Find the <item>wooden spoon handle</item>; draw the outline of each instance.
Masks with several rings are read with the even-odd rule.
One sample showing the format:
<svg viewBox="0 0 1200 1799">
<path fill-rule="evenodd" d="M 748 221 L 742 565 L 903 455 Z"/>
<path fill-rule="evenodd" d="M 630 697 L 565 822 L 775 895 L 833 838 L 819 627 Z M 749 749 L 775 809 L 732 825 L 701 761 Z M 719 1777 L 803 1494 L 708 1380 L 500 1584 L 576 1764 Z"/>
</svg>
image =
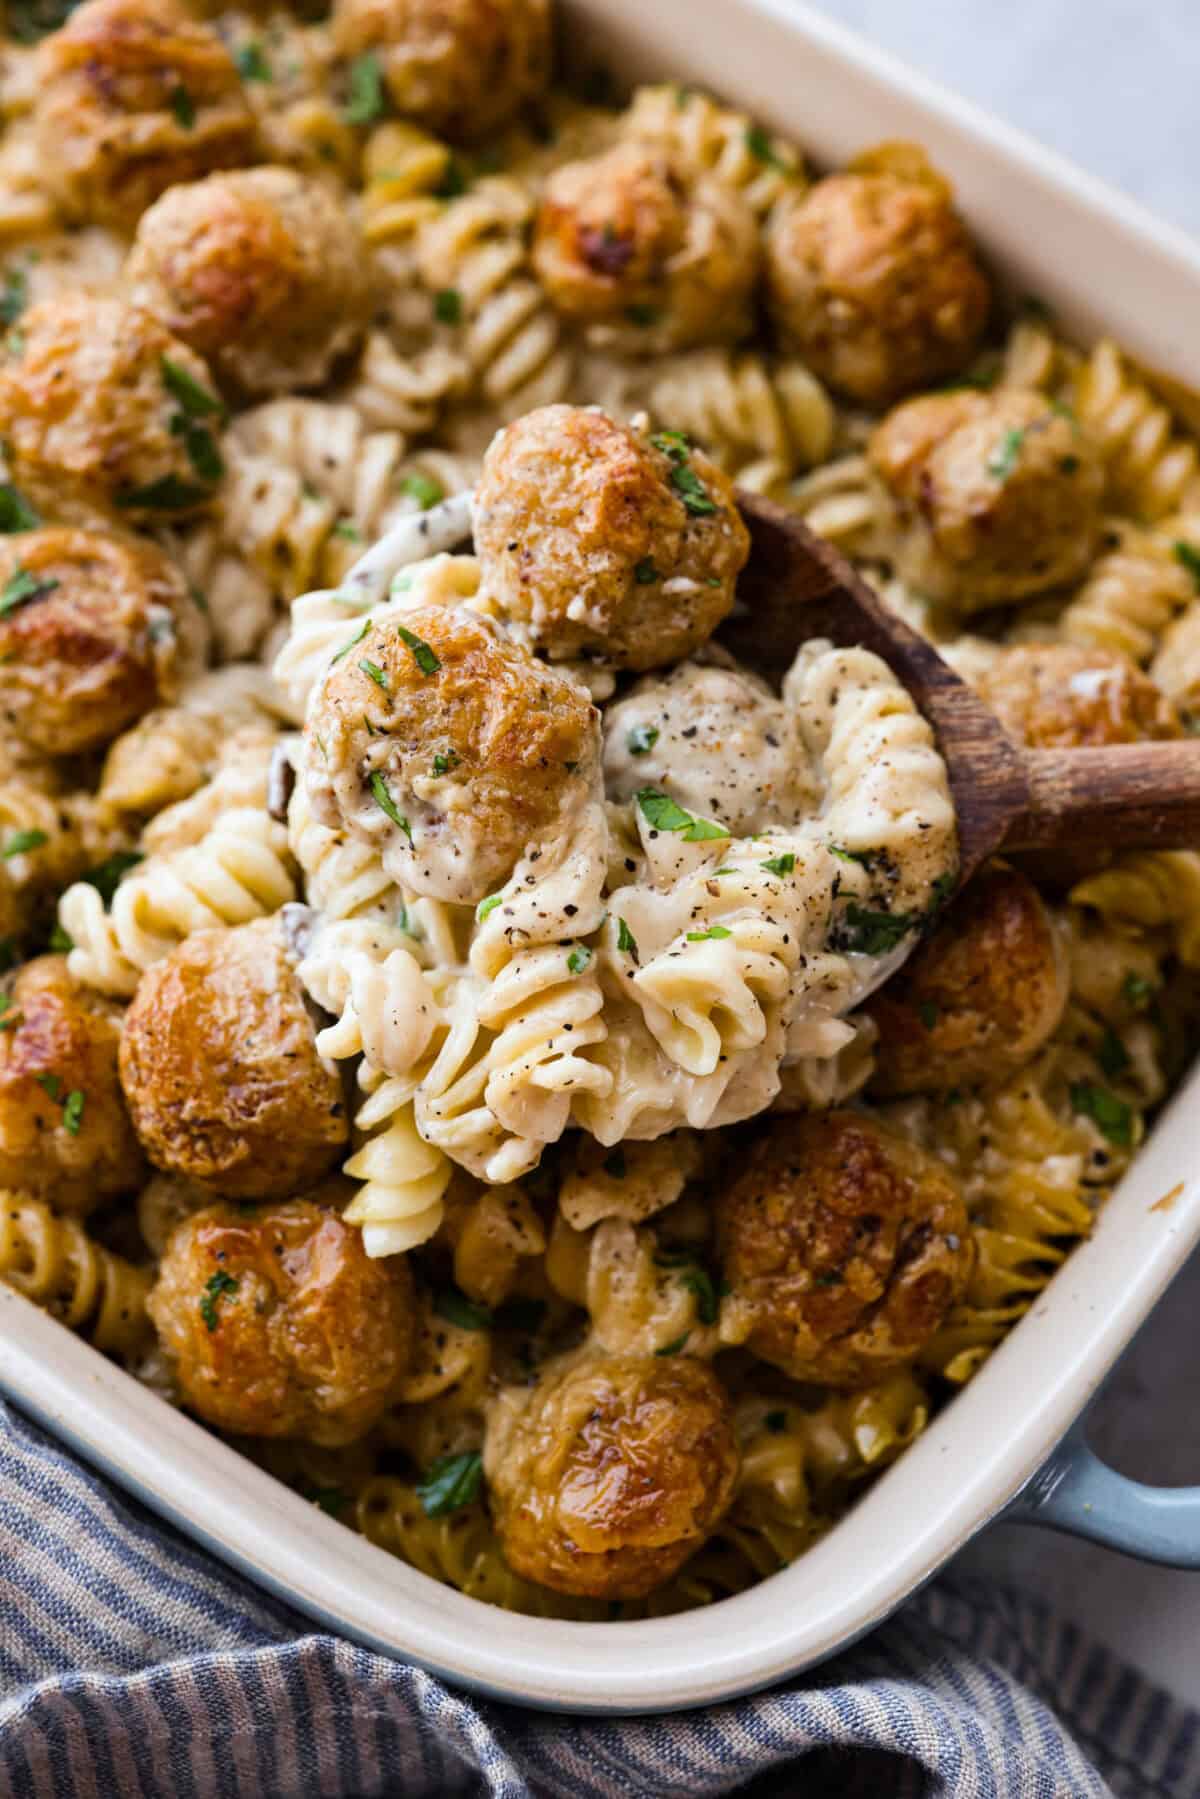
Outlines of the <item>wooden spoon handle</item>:
<svg viewBox="0 0 1200 1799">
<path fill-rule="evenodd" d="M 1095 848 L 1200 847 L 1200 741 L 1156 741 L 1107 747 L 1026 751 L 1023 760 L 1029 788 L 1029 805 L 1009 822 L 1001 847 L 1012 850 L 1065 847 Z"/>
</svg>

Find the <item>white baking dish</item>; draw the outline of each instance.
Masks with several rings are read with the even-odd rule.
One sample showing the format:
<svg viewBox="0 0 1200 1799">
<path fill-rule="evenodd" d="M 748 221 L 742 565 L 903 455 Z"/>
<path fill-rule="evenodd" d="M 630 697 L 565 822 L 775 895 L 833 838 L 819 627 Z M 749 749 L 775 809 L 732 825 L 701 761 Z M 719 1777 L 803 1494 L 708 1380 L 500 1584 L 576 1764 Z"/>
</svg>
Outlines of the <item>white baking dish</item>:
<svg viewBox="0 0 1200 1799">
<path fill-rule="evenodd" d="M 437 1585 L 336 1524 L 138 1385 L 14 1293 L 0 1287 L 0 1387 L 143 1500 L 215 1551 L 335 1630 L 472 1686 L 535 1705 L 630 1712 L 695 1705 L 766 1684 L 825 1657 L 879 1620 L 1024 1489 L 1016 1510 L 1165 1560 L 1200 1563 L 1200 1489 L 1161 1496 L 1092 1464 L 1075 1435 L 1046 1462 L 1200 1236 L 1200 1074 L 1177 1097 L 1086 1243 L 973 1382 L 837 1529 L 790 1570 L 704 1614 L 636 1623 L 577 1625 L 507 1615 Z M 570 47 L 626 74 L 688 79 L 714 88 L 832 162 L 885 136 L 919 138 L 954 179 L 975 233 L 1018 288 L 1042 296 L 1083 336 L 1109 331 L 1146 361 L 1200 387 L 1200 252 L 1186 240 L 1013 132 L 991 122 L 808 11 L 772 0 L 598 0 L 568 9 Z"/>
</svg>

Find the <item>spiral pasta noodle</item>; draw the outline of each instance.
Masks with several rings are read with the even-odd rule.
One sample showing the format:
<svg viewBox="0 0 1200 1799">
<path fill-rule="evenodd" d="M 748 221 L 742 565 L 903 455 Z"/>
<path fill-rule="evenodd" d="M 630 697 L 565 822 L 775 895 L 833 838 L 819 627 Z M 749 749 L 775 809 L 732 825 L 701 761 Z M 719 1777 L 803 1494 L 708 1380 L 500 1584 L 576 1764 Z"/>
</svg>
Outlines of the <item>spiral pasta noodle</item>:
<svg viewBox="0 0 1200 1799">
<path fill-rule="evenodd" d="M 394 1083 L 384 1083 L 364 1102 L 355 1121 L 360 1130 L 374 1132 L 344 1165 L 346 1173 L 362 1184 L 343 1215 L 361 1228 L 365 1251 L 374 1257 L 403 1253 L 434 1235 L 443 1217 L 442 1199 L 453 1171 L 449 1159 L 418 1132 L 411 1098 L 394 1099 Z"/>
<path fill-rule="evenodd" d="M 1166 930 L 1180 960 L 1189 968 L 1200 968 L 1200 853 L 1193 850 L 1136 852 L 1123 856 L 1112 866 L 1076 884 L 1071 893 L 1072 903 L 1096 910 L 1105 920 L 1147 930 Z"/>
<path fill-rule="evenodd" d="M 92 1341 L 99 1350 L 131 1360 L 143 1349 L 151 1332 L 144 1304 L 153 1280 L 149 1273 L 95 1242 L 76 1220 L 56 1214 L 47 1204 L 17 1192 L 0 1193 L 0 1279 Z"/>
<path fill-rule="evenodd" d="M 804 182 L 803 161 L 798 151 L 786 141 L 755 126 L 750 117 L 693 88 L 673 84 L 639 88 L 621 125 L 624 133 L 671 149 L 692 176 L 711 175 L 741 194 L 757 216 L 764 217 L 785 189 Z"/>
<path fill-rule="evenodd" d="M 1084 581 L 1058 619 L 1059 632 L 1068 642 L 1120 652 L 1142 666 L 1149 662 L 1169 622 L 1195 596 L 1195 584 L 1168 547 L 1159 538 L 1121 521 L 1112 523 L 1108 535 L 1113 544 L 1095 560 Z"/>
<path fill-rule="evenodd" d="M 1200 453 L 1193 442 L 1178 431 L 1168 408 L 1153 396 L 1149 388 L 1111 341 L 1100 343 L 1081 367 L 1075 382 L 1074 401 L 1080 423 L 1098 443 L 1106 464 L 1112 498 L 1143 522 L 1153 523 L 1173 513 L 1200 506 Z"/>
<path fill-rule="evenodd" d="M 410 237 L 416 226 L 439 210 L 435 194 L 445 184 L 454 156 L 449 146 L 408 121 L 392 120 L 374 128 L 363 149 L 363 235 L 368 243 L 377 244 Z"/>
<path fill-rule="evenodd" d="M 360 918 L 319 925 L 312 945 L 297 969 L 300 979 L 317 1004 L 337 1018 L 335 1024 L 325 1027 L 316 1038 L 318 1052 L 337 1061 L 364 1055 L 371 1070 L 395 1076 L 405 1074 L 423 1055 L 437 1025 L 437 1005 L 412 952 L 413 938 L 400 928 Z"/>
<path fill-rule="evenodd" d="M 1165 633 L 1150 668 L 1151 677 L 1184 714 L 1194 721 L 1200 714 L 1200 600 L 1193 600 Z"/>
</svg>

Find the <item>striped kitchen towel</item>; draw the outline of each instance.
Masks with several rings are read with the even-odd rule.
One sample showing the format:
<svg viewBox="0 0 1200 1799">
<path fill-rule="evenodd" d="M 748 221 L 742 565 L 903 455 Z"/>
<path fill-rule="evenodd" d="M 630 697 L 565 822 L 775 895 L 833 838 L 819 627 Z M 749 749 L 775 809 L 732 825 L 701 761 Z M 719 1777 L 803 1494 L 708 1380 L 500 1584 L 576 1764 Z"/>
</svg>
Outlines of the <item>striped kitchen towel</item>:
<svg viewBox="0 0 1200 1799">
<path fill-rule="evenodd" d="M 666 1719 L 596 1720 L 530 1713 L 457 1694 L 434 1677 L 313 1630 L 109 1488 L 10 1408 L 0 1405 L 0 1799 L 447 1799 L 452 1796 L 691 1799 L 736 1791 L 827 1799 L 1087 1799 L 1112 1792 L 1133 1799 L 1192 1799 L 1200 1793 L 1200 1720 L 1030 1601 L 991 1588 L 932 1586 L 862 1645 L 772 1693 Z"/>
</svg>

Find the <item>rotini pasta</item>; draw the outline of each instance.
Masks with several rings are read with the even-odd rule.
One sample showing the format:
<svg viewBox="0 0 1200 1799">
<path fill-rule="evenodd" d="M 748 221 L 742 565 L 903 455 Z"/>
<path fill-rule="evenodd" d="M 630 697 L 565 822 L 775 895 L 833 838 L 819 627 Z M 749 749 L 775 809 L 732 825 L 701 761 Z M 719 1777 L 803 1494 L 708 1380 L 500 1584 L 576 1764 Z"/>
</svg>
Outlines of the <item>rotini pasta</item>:
<svg viewBox="0 0 1200 1799">
<path fill-rule="evenodd" d="M 0 1195 L 0 1279 L 87 1337 L 100 1349 L 131 1362 L 146 1345 L 151 1333 L 144 1303 L 153 1281 L 149 1272 L 96 1243 L 76 1220 L 54 1213 L 46 1203 L 18 1193 L 7 1192 Z"/>
<path fill-rule="evenodd" d="M 1081 367 L 1075 382 L 1074 401 L 1080 423 L 1099 443 L 1106 463 L 1110 493 L 1115 502 L 1142 522 L 1153 523 L 1173 513 L 1200 506 L 1200 454 L 1193 443 L 1178 430 L 1167 407 L 1157 399 L 1113 343 L 1100 343 Z"/>
</svg>

